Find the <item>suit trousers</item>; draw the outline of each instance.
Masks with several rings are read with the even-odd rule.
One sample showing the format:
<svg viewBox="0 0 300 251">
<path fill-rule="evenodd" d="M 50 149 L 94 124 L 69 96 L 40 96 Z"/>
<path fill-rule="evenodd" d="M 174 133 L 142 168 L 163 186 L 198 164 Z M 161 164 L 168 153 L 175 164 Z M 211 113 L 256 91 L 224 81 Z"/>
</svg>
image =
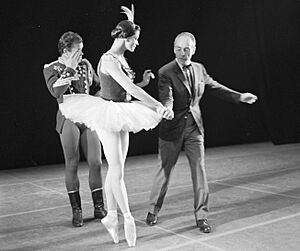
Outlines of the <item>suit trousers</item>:
<svg viewBox="0 0 300 251">
<path fill-rule="evenodd" d="M 201 135 L 196 123 L 191 113 L 186 116 L 186 125 L 183 133 L 177 141 L 166 141 L 159 138 L 159 158 L 160 164 L 154 178 L 154 180 L 150 196 L 149 211 L 157 215 L 161 209 L 165 196 L 167 192 L 171 174 L 175 166 L 181 151 L 183 148 L 188 160 L 191 172 L 191 176 L 193 185 L 194 201 L 194 212 L 196 220 L 206 218 L 208 213 L 208 204 L 209 192 L 207 179 L 205 169 L 204 137 Z"/>
</svg>

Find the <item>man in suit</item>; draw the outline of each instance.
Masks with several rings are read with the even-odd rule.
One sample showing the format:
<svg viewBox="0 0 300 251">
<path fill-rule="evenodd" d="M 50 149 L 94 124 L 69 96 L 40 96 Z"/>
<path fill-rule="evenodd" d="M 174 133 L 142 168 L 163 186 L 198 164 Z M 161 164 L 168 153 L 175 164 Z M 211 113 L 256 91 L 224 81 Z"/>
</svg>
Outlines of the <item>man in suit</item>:
<svg viewBox="0 0 300 251">
<path fill-rule="evenodd" d="M 174 118 L 171 120 L 163 119 L 160 124 L 159 131 L 159 153 L 160 165 L 155 176 L 150 196 L 149 209 L 146 219 L 146 223 L 151 226 L 156 224 L 158 219 L 158 214 L 162 206 L 167 191 L 171 173 L 176 163 L 182 147 L 183 147 L 189 162 L 193 186 L 194 196 L 194 213 L 197 226 L 201 232 L 207 233 L 211 233 L 211 227 L 207 220 L 209 193 L 208 185 L 204 163 L 204 132 L 199 103 L 205 89 L 209 90 L 212 94 L 225 100 L 237 103 L 242 102 L 250 104 L 254 103 L 258 97 L 250 93 L 240 93 L 230 89 L 213 80 L 207 73 L 203 65 L 199 63 L 190 61 L 196 50 L 196 41 L 194 35 L 188 32 L 182 32 L 175 38 L 174 45 L 175 60 L 172 61 L 159 69 L 159 78 L 158 82 L 159 90 L 159 98 L 163 105 L 172 109 Z"/>
<path fill-rule="evenodd" d="M 59 134 L 65 158 L 65 183 L 71 206 L 73 215 L 72 222 L 73 226 L 78 227 L 83 225 L 81 202 L 79 191 L 80 184 L 78 176 L 78 166 L 80 158 L 79 150 L 81 146 L 89 166 L 89 184 L 94 206 L 94 217 L 101 219 L 107 215 L 104 206 L 101 171 L 101 145 L 96 132 L 92 131 L 83 124 L 75 123 L 65 118 L 58 109 L 56 120 L 56 129 Z M 45 65 L 43 71 L 48 90 L 59 104 L 63 102 L 63 96 L 67 94 L 86 94 L 95 95 L 100 88 L 100 82 L 98 77 L 95 73 L 89 61 L 82 58 L 83 41 L 80 35 L 71 31 L 63 34 L 59 40 L 58 45 L 58 49 L 60 56 L 56 61 Z"/>
</svg>

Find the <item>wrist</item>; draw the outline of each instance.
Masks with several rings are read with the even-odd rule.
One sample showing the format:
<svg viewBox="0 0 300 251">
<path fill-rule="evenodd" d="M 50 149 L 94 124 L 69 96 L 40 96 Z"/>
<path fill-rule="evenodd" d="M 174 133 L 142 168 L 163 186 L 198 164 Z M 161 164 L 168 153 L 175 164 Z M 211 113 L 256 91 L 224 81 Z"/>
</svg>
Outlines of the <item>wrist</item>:
<svg viewBox="0 0 300 251">
<path fill-rule="evenodd" d="M 137 84 L 139 87 L 144 87 L 148 84 L 147 81 L 143 80 Z"/>
<path fill-rule="evenodd" d="M 66 69 L 71 69 L 75 71 L 76 67 L 70 65 L 66 65 Z"/>
<path fill-rule="evenodd" d="M 158 109 L 165 109 L 165 107 L 159 102 L 158 101 L 157 108 Z"/>
<path fill-rule="evenodd" d="M 74 68 L 67 66 L 66 67 L 64 72 L 71 74 L 71 76 L 75 75 L 76 71 Z"/>
</svg>

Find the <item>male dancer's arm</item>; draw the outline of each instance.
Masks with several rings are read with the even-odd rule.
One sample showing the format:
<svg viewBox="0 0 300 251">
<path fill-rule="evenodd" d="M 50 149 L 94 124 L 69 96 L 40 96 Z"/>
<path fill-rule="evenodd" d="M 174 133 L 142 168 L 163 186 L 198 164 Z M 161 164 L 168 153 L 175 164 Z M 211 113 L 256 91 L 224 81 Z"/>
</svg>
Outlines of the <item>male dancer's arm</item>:
<svg viewBox="0 0 300 251">
<path fill-rule="evenodd" d="M 74 76 L 76 72 L 73 68 L 66 67 L 62 72 L 61 74 L 59 70 L 54 69 L 54 66 L 50 65 L 50 66 L 44 68 L 43 72 L 47 87 L 51 94 L 56 98 L 58 98 L 64 94 L 69 87 Z"/>
<path fill-rule="evenodd" d="M 174 117 L 173 104 L 174 100 L 173 95 L 172 80 L 165 74 L 164 74 L 160 69 L 158 74 L 159 76 L 158 84 L 159 98 L 159 99 L 165 108 L 167 108 L 165 114 L 164 113 L 164 118 L 168 120 L 172 120 Z"/>
<path fill-rule="evenodd" d="M 219 83 L 209 76 L 205 69 L 203 65 L 201 65 L 203 77 L 204 78 L 205 88 L 213 95 L 224 100 L 231 102 L 239 103 L 240 101 L 241 93 L 231 89 Z"/>
<path fill-rule="evenodd" d="M 159 99 L 162 104 L 167 108 L 172 110 L 173 108 L 173 103 L 174 99 L 173 97 L 172 82 L 170 78 L 165 75 L 160 69 L 158 73 L 159 76 L 158 83 Z"/>
</svg>

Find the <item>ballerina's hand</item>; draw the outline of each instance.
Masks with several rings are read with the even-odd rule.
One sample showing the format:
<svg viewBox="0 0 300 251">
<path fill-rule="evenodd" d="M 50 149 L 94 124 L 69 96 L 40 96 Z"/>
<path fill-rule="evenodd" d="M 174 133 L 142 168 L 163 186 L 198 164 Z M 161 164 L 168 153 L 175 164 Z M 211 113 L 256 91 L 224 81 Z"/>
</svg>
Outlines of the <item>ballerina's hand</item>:
<svg viewBox="0 0 300 251">
<path fill-rule="evenodd" d="M 148 85 L 150 81 L 150 80 L 155 78 L 155 76 L 151 71 L 150 69 L 146 70 L 145 70 L 143 74 L 143 79 L 141 87 L 144 87 Z"/>
<path fill-rule="evenodd" d="M 164 119 L 171 120 L 174 118 L 174 113 L 172 109 L 171 108 L 167 108 L 165 106 L 163 110 L 162 108 L 161 114 Z"/>
</svg>

